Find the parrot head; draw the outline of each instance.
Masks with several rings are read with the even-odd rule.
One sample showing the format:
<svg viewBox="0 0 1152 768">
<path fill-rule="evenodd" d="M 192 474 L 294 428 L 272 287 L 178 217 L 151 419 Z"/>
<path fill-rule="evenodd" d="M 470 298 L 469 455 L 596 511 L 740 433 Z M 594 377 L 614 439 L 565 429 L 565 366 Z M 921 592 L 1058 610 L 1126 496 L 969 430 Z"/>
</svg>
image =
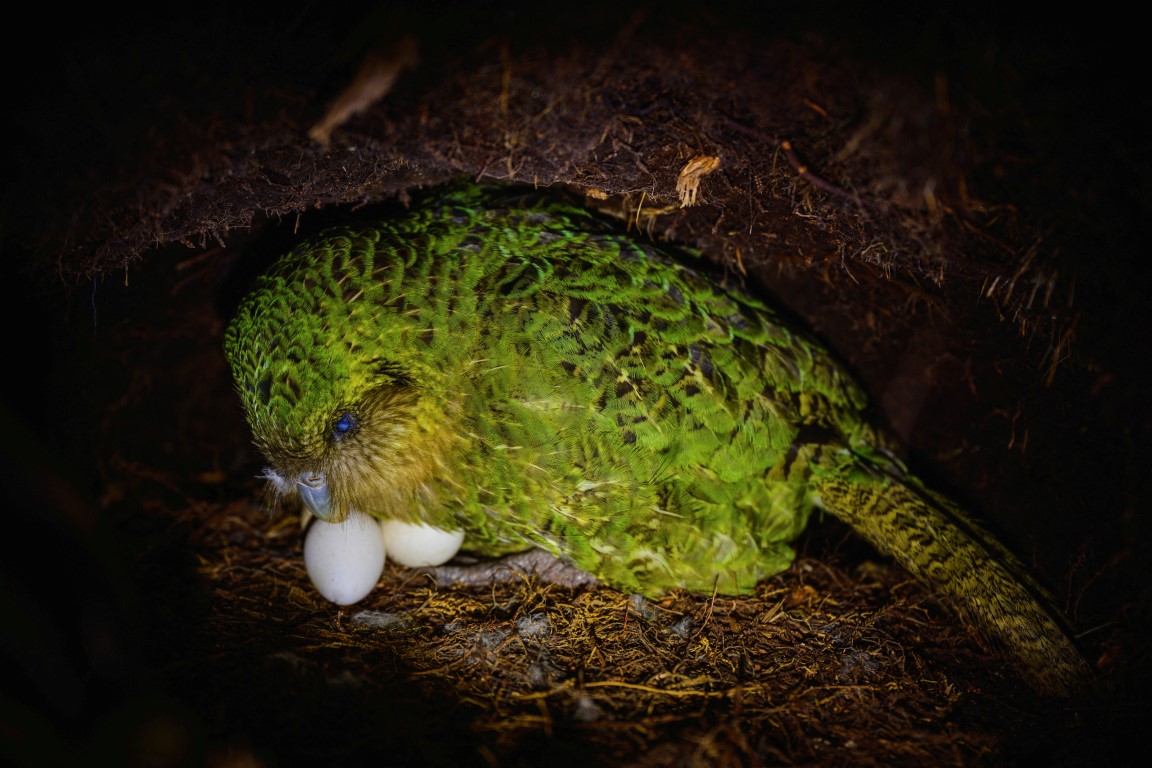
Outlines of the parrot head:
<svg viewBox="0 0 1152 768">
<path fill-rule="evenodd" d="M 416 389 L 387 381 L 320 402 L 315 396 L 300 400 L 294 410 L 276 414 L 270 408 L 252 421 L 261 425 L 254 430 L 255 442 L 269 463 L 263 474 L 282 496 L 295 495 L 316 518 L 339 523 L 354 509 L 381 516 L 388 509 L 409 504 L 401 498 L 411 493 L 412 462 L 405 459 L 415 453 L 412 434 L 416 429 L 415 410 L 420 400 Z"/>
<path fill-rule="evenodd" d="M 275 275 L 263 280 L 246 299 L 226 331 L 225 350 L 255 443 L 268 462 L 264 475 L 279 496 L 296 496 L 316 518 L 339 523 L 354 509 L 381 518 L 396 518 L 410 522 L 426 521 L 421 511 L 435 507 L 431 481 L 444 475 L 444 456 L 453 439 L 446 427 L 446 408 L 413 379 L 419 373 L 388 356 L 395 339 L 363 333 L 370 302 L 334 301 L 329 291 L 317 289 L 307 275 L 296 278 Z"/>
</svg>

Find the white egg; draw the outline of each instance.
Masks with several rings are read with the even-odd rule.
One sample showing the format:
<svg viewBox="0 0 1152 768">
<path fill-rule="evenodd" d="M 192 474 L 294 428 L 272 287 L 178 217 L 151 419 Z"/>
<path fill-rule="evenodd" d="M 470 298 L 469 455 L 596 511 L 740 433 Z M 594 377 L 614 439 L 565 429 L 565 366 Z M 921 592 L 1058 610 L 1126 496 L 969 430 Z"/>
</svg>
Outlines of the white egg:
<svg viewBox="0 0 1152 768">
<path fill-rule="evenodd" d="M 379 524 L 374 518 L 353 510 L 346 519 L 338 524 L 315 520 L 307 532 L 304 545 L 304 560 L 309 577 L 322 596 L 337 604 L 348 605 L 359 601 L 372 591 L 382 574 L 386 552 Z"/>
<path fill-rule="evenodd" d="M 451 531 L 419 523 L 408 523 L 395 520 L 388 520 L 381 523 L 382 534 L 385 548 L 392 560 L 409 567 L 438 566 L 449 560 L 460 550 L 464 537 L 464 531 Z"/>
</svg>

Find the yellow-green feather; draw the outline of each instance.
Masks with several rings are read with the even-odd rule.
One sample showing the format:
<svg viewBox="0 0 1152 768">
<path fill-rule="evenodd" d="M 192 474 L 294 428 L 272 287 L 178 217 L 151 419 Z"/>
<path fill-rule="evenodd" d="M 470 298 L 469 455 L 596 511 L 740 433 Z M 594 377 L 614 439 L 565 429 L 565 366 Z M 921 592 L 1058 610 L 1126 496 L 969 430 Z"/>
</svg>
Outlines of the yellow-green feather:
<svg viewBox="0 0 1152 768">
<path fill-rule="evenodd" d="M 760 301 L 723 287 L 652 245 L 622 234 L 586 211 L 543 197 L 463 184 L 397 218 L 330 231 L 287 254 L 258 283 L 227 330 L 226 350 L 256 443 L 280 476 L 322 471 L 329 480 L 338 516 L 355 507 L 372 514 L 465 529 L 467 547 L 492 556 L 540 546 L 620 589 L 652 595 L 674 587 L 739 594 L 791 564 L 793 542 L 819 502 L 952 600 L 962 618 L 1014 653 L 1024 675 L 1044 690 L 1067 690 L 1084 677 L 1083 663 L 1053 617 L 1048 600 L 1005 549 L 974 541 L 961 512 L 950 505 L 934 505 L 889 454 L 885 438 L 863 419 L 864 395 L 828 352 Z M 356 414 L 357 430 L 337 440 L 333 425 L 346 413 Z M 986 581 L 970 576 L 980 567 L 998 575 Z"/>
</svg>

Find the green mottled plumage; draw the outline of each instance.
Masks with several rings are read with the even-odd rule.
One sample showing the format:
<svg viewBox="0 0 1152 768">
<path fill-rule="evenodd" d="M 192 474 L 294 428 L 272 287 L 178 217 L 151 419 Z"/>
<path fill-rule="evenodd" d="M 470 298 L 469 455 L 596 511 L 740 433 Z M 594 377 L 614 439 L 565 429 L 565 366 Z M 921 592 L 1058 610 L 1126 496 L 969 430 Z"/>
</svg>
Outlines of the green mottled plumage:
<svg viewBox="0 0 1152 768">
<path fill-rule="evenodd" d="M 885 448 L 886 439 L 863 419 L 864 394 L 825 350 L 756 299 L 728 291 L 649 244 L 624 236 L 580 208 L 503 189 L 459 186 L 403 216 L 361 227 L 331 230 L 287 255 L 256 285 L 227 331 L 226 350 L 256 443 L 271 464 L 269 476 L 287 493 L 298 477 L 324 477 L 336 520 L 353 508 L 377 515 L 466 530 L 465 548 L 492 556 L 538 547 L 620 589 L 652 596 L 673 587 L 740 595 L 791 564 L 791 543 L 816 507 L 829 510 L 942 594 L 984 637 L 1007 651 L 1026 678 L 1043 691 L 1068 692 L 1085 680 L 1086 668 L 1046 596 L 1010 553 L 973 525 L 954 505 L 923 488 Z"/>
</svg>

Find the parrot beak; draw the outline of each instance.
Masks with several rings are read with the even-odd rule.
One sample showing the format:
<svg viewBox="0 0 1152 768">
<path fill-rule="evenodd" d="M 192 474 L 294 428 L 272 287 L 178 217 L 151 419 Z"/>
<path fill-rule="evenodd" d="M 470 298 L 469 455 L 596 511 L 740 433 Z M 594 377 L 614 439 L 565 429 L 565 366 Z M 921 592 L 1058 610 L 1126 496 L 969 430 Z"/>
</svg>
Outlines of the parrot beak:
<svg viewBox="0 0 1152 768">
<path fill-rule="evenodd" d="M 321 520 L 330 521 L 333 513 L 326 477 L 323 473 L 311 473 L 298 479 L 296 485 L 297 491 L 303 503 L 314 516 Z"/>
</svg>

